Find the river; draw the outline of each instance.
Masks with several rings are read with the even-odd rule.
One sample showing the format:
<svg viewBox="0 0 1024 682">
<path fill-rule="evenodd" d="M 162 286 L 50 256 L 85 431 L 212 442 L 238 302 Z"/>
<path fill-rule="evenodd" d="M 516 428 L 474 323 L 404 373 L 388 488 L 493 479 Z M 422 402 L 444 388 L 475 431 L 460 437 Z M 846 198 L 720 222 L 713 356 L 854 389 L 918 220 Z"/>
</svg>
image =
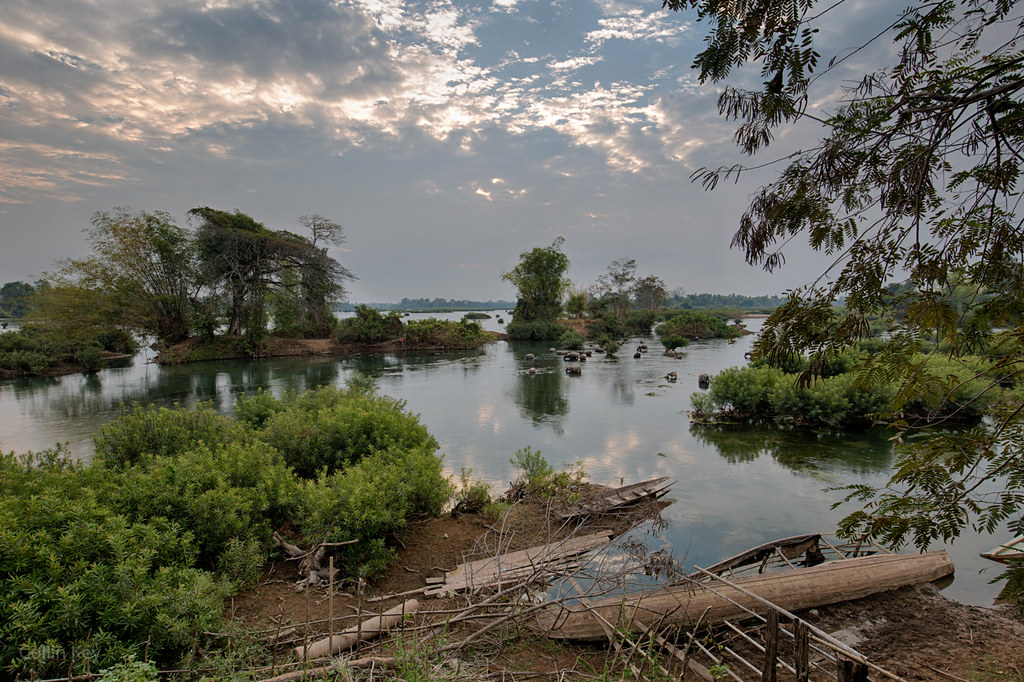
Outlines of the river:
<svg viewBox="0 0 1024 682">
<path fill-rule="evenodd" d="M 831 529 L 850 507 L 831 509 L 840 494 L 825 488 L 860 483 L 879 485 L 885 481 L 894 461 L 886 433 L 852 434 L 743 427 L 693 428 L 686 415 L 699 375 L 742 364 L 754 336 L 746 336 L 733 343 L 717 340 L 692 343 L 679 360 L 663 356 L 656 339 L 639 360 L 632 357 L 637 338 L 613 359 L 594 354 L 578 377 L 564 374 L 565 362 L 541 344 L 497 342 L 480 351 L 326 358 L 278 358 L 259 361 L 227 361 L 166 367 L 153 364 L 144 352 L 127 365 L 85 375 L 0 381 L 0 450 L 24 452 L 66 442 L 74 456 L 87 460 L 93 454 L 92 435 L 131 403 L 190 406 L 208 400 L 219 411 L 230 415 L 236 396 L 262 388 L 275 394 L 341 382 L 357 371 L 373 377 L 381 392 L 405 400 L 440 443 L 448 471 L 456 473 L 466 466 L 500 492 L 515 475 L 509 460 L 518 449 L 530 445 L 554 465 L 580 461 L 590 481 L 615 485 L 661 476 L 675 480 L 664 515 L 669 525 L 652 540 L 652 549 L 670 548 L 686 565 L 705 565 L 774 538 Z M 987 582 L 999 573 L 999 566 L 978 556 L 1006 538 L 971 534 L 948 548 L 957 568 L 956 578 L 944 593 L 967 604 L 990 605 L 999 588 Z M 494 317 L 482 321 L 486 329 L 499 330 L 501 326 Z M 760 320 L 749 320 L 750 329 L 759 329 Z M 457 320 L 461 313 L 434 316 Z M 678 382 L 664 378 L 674 369 Z"/>
</svg>

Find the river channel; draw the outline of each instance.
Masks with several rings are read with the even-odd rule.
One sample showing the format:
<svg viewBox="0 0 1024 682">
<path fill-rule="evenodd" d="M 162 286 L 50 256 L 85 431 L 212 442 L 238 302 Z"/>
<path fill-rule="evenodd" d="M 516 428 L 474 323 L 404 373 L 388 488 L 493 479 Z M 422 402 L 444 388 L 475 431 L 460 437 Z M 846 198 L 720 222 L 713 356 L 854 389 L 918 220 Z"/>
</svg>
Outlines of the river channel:
<svg viewBox="0 0 1024 682">
<path fill-rule="evenodd" d="M 476 352 L 369 355 L 341 358 L 278 358 L 260 361 L 227 361 L 162 368 L 141 353 L 131 364 L 86 375 L 0 381 L 0 450 L 24 452 L 67 442 L 73 455 L 84 460 L 92 456 L 92 434 L 132 403 L 189 406 L 205 400 L 227 415 L 239 393 L 301 391 L 325 384 L 340 384 L 356 372 L 374 377 L 380 392 L 405 400 L 440 443 L 448 471 L 456 472 L 466 466 L 500 492 L 515 475 L 509 460 L 518 449 L 530 445 L 554 465 L 580 460 L 590 481 L 616 485 L 666 475 L 675 481 L 664 516 L 670 525 L 652 539 L 652 550 L 668 548 L 687 565 L 705 565 L 771 539 L 815 531 L 830 531 L 849 508 L 831 509 L 841 494 L 826 488 L 857 483 L 881 485 L 894 464 L 887 432 L 846 434 L 747 427 L 694 428 L 686 417 L 699 375 L 743 364 L 754 335 L 731 343 L 719 340 L 691 343 L 680 360 L 663 356 L 655 339 L 650 339 L 650 351 L 634 360 L 635 339 L 613 359 L 594 354 L 578 377 L 565 374 L 565 362 L 541 344 L 498 342 Z M 960 539 L 948 548 L 958 570 L 945 594 L 971 604 L 991 605 L 999 587 L 987 583 L 999 573 L 999 566 L 977 556 L 1006 538 L 972 535 Z M 483 320 L 486 329 L 501 329 L 496 319 Z M 664 377 L 673 369 L 679 377 L 673 384 Z M 457 319 L 460 313 L 435 317 Z"/>
</svg>

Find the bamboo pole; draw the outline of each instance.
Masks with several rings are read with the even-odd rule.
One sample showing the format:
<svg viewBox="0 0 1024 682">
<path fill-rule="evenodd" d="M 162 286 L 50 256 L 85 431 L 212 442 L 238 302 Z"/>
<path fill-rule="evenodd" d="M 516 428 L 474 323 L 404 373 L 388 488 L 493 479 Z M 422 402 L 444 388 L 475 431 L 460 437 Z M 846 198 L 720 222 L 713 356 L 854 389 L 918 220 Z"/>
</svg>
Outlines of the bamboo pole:
<svg viewBox="0 0 1024 682">
<path fill-rule="evenodd" d="M 314 642 L 307 646 L 296 647 L 293 652 L 302 659 L 313 660 L 329 656 L 341 651 L 353 648 L 359 642 L 378 636 L 390 628 L 402 622 L 405 614 L 410 613 L 415 613 L 419 607 L 418 600 L 413 599 L 399 605 L 378 616 L 362 621 L 355 627 L 349 628 L 336 635 Z"/>
</svg>

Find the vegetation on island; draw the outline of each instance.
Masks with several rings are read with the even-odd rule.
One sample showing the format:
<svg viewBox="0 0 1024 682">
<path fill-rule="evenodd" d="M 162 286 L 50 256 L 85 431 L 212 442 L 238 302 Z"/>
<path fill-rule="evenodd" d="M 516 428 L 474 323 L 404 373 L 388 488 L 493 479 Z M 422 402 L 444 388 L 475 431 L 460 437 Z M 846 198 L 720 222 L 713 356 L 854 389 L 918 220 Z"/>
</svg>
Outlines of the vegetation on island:
<svg viewBox="0 0 1024 682">
<path fill-rule="evenodd" d="M 300 546 L 357 541 L 327 548 L 345 580 L 376 575 L 392 561 L 394 537 L 412 518 L 437 515 L 449 501 L 454 487 L 441 471 L 438 443 L 400 401 L 376 394 L 371 385 L 357 381 L 344 388 L 327 387 L 299 395 L 293 393 L 277 398 L 262 392 L 238 398 L 235 419 L 217 414 L 211 407 L 160 409 L 136 407 L 95 435 L 96 457 L 91 464 L 76 463 L 62 447 L 36 454 L 0 456 L 0 631 L 0 670 L 10 676 L 57 677 L 84 674 L 128 660 L 146 660 L 164 669 L 220 669 L 231 674 L 230 639 L 219 635 L 233 628 L 225 617 L 224 600 L 261 576 L 266 563 L 275 553 L 273 534 L 279 530 Z"/>
<path fill-rule="evenodd" d="M 847 57 L 835 54 L 822 72 L 816 47 L 817 19 L 833 7 L 809 0 L 782 9 L 777 0 L 759 0 L 742 6 L 706 0 L 665 0 L 670 9 L 698 8 L 712 29 L 695 63 L 701 82 L 719 82 L 754 63 L 764 79 L 759 90 L 727 85 L 718 102 L 721 114 L 738 122 L 736 141 L 751 156 L 771 146 L 777 129 L 812 119 L 821 126 L 822 139 L 785 156 L 777 178 L 755 192 L 732 240 L 749 262 L 773 270 L 785 263 L 784 247 L 796 237 L 805 237 L 812 249 L 832 256 L 836 263 L 813 285 L 789 292 L 786 302 L 767 320 L 754 354 L 776 368 L 807 359 L 796 379 L 797 391 L 829 383 L 828 365 L 871 334 L 871 319 L 878 318 L 891 328 L 884 344 L 861 360 L 854 385 L 893 392 L 876 416 L 891 426 L 899 458 L 890 481 L 884 487 L 854 486 L 847 497 L 865 505 L 841 522 L 844 533 L 865 532 L 896 546 L 910 541 L 922 549 L 937 541 L 950 542 L 967 530 L 1024 534 L 1024 423 L 1020 400 L 1002 400 L 1001 388 L 1016 394 L 1024 346 L 1024 243 L 1019 212 L 1021 151 L 1024 146 L 1024 69 L 1017 46 L 1024 26 L 1014 4 L 989 0 L 946 0 L 936 3 L 911 3 L 870 40 L 892 39 L 893 64 L 871 72 L 842 91 L 819 75 Z M 925 414 L 952 418 L 979 404 L 990 418 L 970 428 L 939 428 L 913 408 L 923 398 L 929 407 Z M 709 189 L 724 179 L 738 179 L 745 165 L 697 170 L 693 178 Z M 1010 567 L 1011 584 L 1024 585 L 1024 565 Z M 888 286 L 904 278 L 908 284 L 893 296 Z"/>
</svg>

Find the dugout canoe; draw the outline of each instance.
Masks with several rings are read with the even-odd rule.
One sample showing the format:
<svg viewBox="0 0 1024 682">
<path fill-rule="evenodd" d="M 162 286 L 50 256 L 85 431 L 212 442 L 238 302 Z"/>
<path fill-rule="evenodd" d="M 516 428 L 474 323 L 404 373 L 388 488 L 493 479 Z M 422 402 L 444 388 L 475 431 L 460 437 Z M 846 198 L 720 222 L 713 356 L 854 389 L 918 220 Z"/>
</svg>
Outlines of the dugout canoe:
<svg viewBox="0 0 1024 682">
<path fill-rule="evenodd" d="M 743 590 L 717 582 L 691 582 L 643 592 L 587 600 L 587 604 L 553 605 L 540 611 L 535 624 L 539 631 L 551 638 L 584 641 L 606 640 L 607 627 L 634 630 L 652 627 L 693 625 L 699 620 L 706 625 L 746 617 L 749 611 L 764 614 L 765 606 L 748 592 L 791 612 L 857 599 L 887 590 L 939 580 L 952 574 L 955 567 L 944 550 L 916 554 L 882 554 L 832 561 L 816 566 L 734 578 L 729 581 Z"/>
<path fill-rule="evenodd" d="M 1021 535 L 1006 543 L 979 556 L 1002 563 L 1009 563 L 1013 561 L 1017 561 L 1024 560 L 1024 535 Z"/>
</svg>

